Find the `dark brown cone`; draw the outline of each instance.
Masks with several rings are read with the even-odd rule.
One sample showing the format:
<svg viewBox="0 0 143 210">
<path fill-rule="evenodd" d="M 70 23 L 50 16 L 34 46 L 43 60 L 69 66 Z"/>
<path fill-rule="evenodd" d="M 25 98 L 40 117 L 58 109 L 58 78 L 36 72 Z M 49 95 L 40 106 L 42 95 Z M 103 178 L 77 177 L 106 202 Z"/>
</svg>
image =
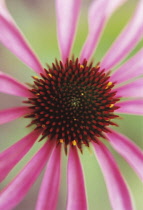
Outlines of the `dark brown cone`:
<svg viewBox="0 0 143 210">
<path fill-rule="evenodd" d="M 48 70 L 45 69 L 45 75 L 41 74 L 41 78 L 33 77 L 34 81 L 33 88 L 29 90 L 33 93 L 33 97 L 28 99 L 27 103 L 31 105 L 30 106 L 31 112 L 26 117 L 32 118 L 30 125 L 34 124 L 36 125 L 36 129 L 43 128 L 43 136 L 41 140 L 47 136 L 51 139 L 56 137 L 57 143 L 65 143 L 66 148 L 68 144 L 77 145 L 81 149 L 82 144 L 89 146 L 89 143 L 91 140 L 96 142 L 96 137 L 104 137 L 104 132 L 109 132 L 108 127 L 110 125 L 117 125 L 110 120 L 119 117 L 113 113 L 118 107 L 114 104 L 120 99 L 116 97 L 116 92 L 112 90 L 115 83 L 110 82 L 110 77 L 105 74 L 104 70 L 101 70 L 99 64 L 94 67 L 92 63 L 88 65 L 85 59 L 81 65 L 78 61 L 78 59 L 74 60 L 67 60 L 65 65 L 61 62 L 56 61 L 56 63 L 51 65 L 53 66 L 48 68 Z"/>
</svg>

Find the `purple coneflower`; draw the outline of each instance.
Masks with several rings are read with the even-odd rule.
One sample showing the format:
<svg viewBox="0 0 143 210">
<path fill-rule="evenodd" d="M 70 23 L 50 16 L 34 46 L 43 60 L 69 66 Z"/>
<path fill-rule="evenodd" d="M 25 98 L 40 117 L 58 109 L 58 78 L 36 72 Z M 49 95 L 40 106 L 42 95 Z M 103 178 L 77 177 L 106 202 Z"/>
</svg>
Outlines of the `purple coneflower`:
<svg viewBox="0 0 143 210">
<path fill-rule="evenodd" d="M 58 39 L 61 56 L 61 61 L 56 60 L 53 64 L 49 65 L 44 69 L 38 59 L 29 46 L 6 8 L 4 0 L 0 0 L 0 39 L 2 43 L 29 67 L 37 73 L 37 76 L 33 76 L 33 83 L 29 86 L 20 83 L 15 79 L 4 73 L 0 72 L 0 91 L 5 93 L 27 98 L 23 100 L 23 106 L 2 110 L 0 112 L 0 125 L 14 120 L 20 117 L 25 117 L 30 118 L 30 125 L 35 125 L 34 130 L 15 144 L 3 151 L 0 155 L 0 180 L 2 181 L 19 161 L 26 155 L 38 138 L 45 143 L 16 177 L 1 191 L 0 200 L 0 210 L 4 210 L 13 209 L 24 197 L 47 163 L 46 170 L 42 183 L 36 206 L 36 210 L 55 209 L 57 201 L 60 181 L 61 159 L 61 148 L 63 147 L 68 158 L 67 177 L 67 189 L 68 187 L 66 210 L 84 210 L 88 209 L 84 179 L 82 168 L 78 154 L 83 152 L 83 147 L 89 147 L 93 150 L 102 170 L 107 187 L 112 209 L 117 210 L 132 210 L 133 206 L 128 188 L 118 168 L 112 155 L 104 144 L 106 140 L 130 165 L 143 181 L 143 153 L 133 142 L 123 135 L 113 130 L 111 125 L 116 125 L 112 120 L 118 117 L 120 113 L 143 115 L 143 79 L 138 77 L 143 74 L 143 51 L 142 49 L 113 72 L 110 71 L 119 64 L 131 51 L 143 36 L 143 0 L 139 1 L 135 13 L 132 18 L 111 47 L 100 63 L 95 65 L 90 60 L 93 53 L 97 45 L 101 34 L 107 21 L 115 9 L 116 9 L 126 0 L 99 0 L 93 1 L 89 9 L 89 33 L 79 57 L 70 57 L 71 50 L 75 34 L 81 4 L 81 0 L 56 0 L 56 6 Z"/>
</svg>

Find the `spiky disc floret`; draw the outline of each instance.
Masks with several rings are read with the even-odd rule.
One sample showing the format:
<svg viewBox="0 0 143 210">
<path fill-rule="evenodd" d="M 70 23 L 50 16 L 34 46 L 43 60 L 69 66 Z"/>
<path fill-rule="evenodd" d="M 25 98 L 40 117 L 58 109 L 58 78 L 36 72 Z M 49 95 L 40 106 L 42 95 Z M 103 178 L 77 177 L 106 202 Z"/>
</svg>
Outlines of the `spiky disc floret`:
<svg viewBox="0 0 143 210">
<path fill-rule="evenodd" d="M 109 81 L 109 76 L 105 74 L 104 70 L 100 70 L 100 65 L 93 66 L 92 63 L 88 65 L 85 59 L 81 65 L 78 60 L 79 59 L 73 60 L 67 60 L 65 64 L 61 62 L 56 61 L 51 67 L 49 66 L 47 71 L 45 68 L 45 74 L 41 74 L 41 78 L 33 77 L 35 81 L 34 82 L 33 89 L 30 89 L 34 96 L 27 101 L 30 105 L 31 112 L 27 117 L 33 118 L 31 124 L 35 124 L 37 129 L 43 127 L 43 135 L 42 139 L 47 136 L 51 139 L 54 138 L 60 143 L 65 143 L 66 148 L 68 144 L 77 145 L 80 149 L 83 143 L 88 146 L 90 141 L 96 141 L 96 137 L 104 137 L 104 132 L 108 132 L 107 125 L 114 125 L 114 123 L 110 120 L 118 116 L 114 114 L 114 110 L 118 108 L 115 104 L 119 99 L 115 97 L 116 92 L 112 90 L 114 83 Z"/>
</svg>

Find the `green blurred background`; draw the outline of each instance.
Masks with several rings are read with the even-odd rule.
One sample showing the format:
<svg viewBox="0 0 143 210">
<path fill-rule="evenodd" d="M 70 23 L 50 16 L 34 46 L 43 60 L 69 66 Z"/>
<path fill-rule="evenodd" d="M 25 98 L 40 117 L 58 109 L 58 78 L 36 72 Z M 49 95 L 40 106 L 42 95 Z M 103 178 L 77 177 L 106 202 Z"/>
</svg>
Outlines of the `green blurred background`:
<svg viewBox="0 0 143 210">
<path fill-rule="evenodd" d="M 35 50 L 44 66 L 47 63 L 51 64 L 55 58 L 60 58 L 60 57 L 57 45 L 55 12 L 54 1 L 50 0 L 7 0 L 8 7 L 17 23 L 29 41 L 34 50 Z M 107 192 L 101 171 L 93 153 L 85 148 L 84 153 L 81 157 L 84 169 L 87 189 L 87 194 L 89 202 L 89 210 L 111 210 L 111 207 L 108 198 Z M 95 61 L 98 62 L 102 57 L 133 13 L 137 0 L 129 0 L 126 4 L 116 11 L 110 19 L 94 56 Z M 0 70 L 5 72 L 13 76 L 23 82 L 32 82 L 31 76 L 36 74 L 30 70 L 5 48 L 0 44 Z M 128 165 L 109 145 L 107 145 L 112 152 L 130 188 L 138 210 L 143 209 L 142 199 L 143 197 L 143 185 L 132 169 Z M 18 119 L 11 123 L 9 123 L 0 127 L 0 137 L 2 150 L 6 148 L 23 137 L 26 134 L 30 132 L 32 128 L 25 128 L 29 121 L 24 119 Z M 116 130 L 120 131 L 130 138 L 141 148 L 143 148 L 143 118 L 140 116 L 130 116 L 122 115 L 123 120 L 116 120 L 120 127 Z M 87 0 L 83 0 L 81 14 L 75 42 L 73 52 L 75 56 L 79 55 L 83 43 L 86 37 L 88 25 L 87 24 L 87 9 L 91 1 Z M 29 210 L 34 209 L 41 181 L 43 176 L 43 171 L 42 173 L 23 201 L 14 210 Z M 66 166 L 67 158 L 63 154 L 62 177 L 58 203 L 57 210 L 65 210 L 66 194 Z M 36 143 L 36 144 L 28 154 L 12 171 L 6 179 L 1 185 L 2 188 L 11 180 L 33 155 L 43 143 Z M 21 105 L 21 98 L 16 97 L 3 94 L 0 94 L 0 109 Z M 140 42 L 132 53 L 133 54 L 143 46 L 143 42 Z"/>
</svg>

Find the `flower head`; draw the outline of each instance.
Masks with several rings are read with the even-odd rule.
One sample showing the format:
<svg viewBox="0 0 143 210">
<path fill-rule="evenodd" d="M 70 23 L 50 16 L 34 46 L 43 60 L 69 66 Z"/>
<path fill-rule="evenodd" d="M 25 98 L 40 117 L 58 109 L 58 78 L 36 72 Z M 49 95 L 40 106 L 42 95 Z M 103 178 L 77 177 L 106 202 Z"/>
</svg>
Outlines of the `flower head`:
<svg viewBox="0 0 143 210">
<path fill-rule="evenodd" d="M 85 59 L 83 63 L 79 63 L 78 59 L 69 61 L 68 58 L 64 66 L 62 62 L 54 64 L 40 76 L 43 78 L 34 77 L 34 84 L 31 90 L 33 97 L 29 98 L 29 100 L 23 102 L 28 103 L 30 111 L 26 117 L 33 119 L 29 125 L 36 124 L 36 129 L 40 129 L 43 128 L 42 136 L 40 140 L 48 136 L 49 139 L 56 139 L 57 143 L 64 143 L 66 151 L 68 144 L 77 145 L 82 152 L 82 144 L 89 146 L 89 142 L 92 141 L 98 142 L 97 137 L 104 137 L 103 132 L 108 132 L 107 126 L 116 124 L 110 120 L 118 116 L 113 113 L 119 107 L 114 105 L 119 99 L 115 96 L 117 91 L 111 91 L 114 86 L 113 82 L 109 82 L 109 76 L 103 72 L 104 70 L 100 71 L 99 63 L 95 68 L 92 63 L 88 65 Z"/>
<path fill-rule="evenodd" d="M 35 143 L 40 144 L 39 141 L 44 141 L 44 144 L 10 184 L 9 184 L 2 190 L 0 198 L 0 209 L 13 209 L 24 197 L 47 163 L 46 171 L 42 183 L 36 206 L 36 210 L 55 209 L 56 207 L 59 191 L 61 164 L 61 151 L 63 146 L 68 157 L 67 178 L 67 185 L 68 189 L 66 209 L 84 210 L 88 209 L 86 191 L 82 166 L 79 157 L 79 151 L 83 152 L 83 147 L 89 147 L 93 149 L 103 173 L 107 188 L 111 205 L 114 210 L 132 210 L 133 206 L 128 188 L 112 155 L 107 148 L 104 143 L 107 139 L 112 146 L 131 166 L 140 178 L 143 180 L 143 153 L 133 142 L 123 135 L 113 130 L 111 126 L 116 126 L 114 119 L 119 117 L 121 113 L 143 115 L 143 79 L 140 77 L 143 73 L 143 51 L 142 49 L 135 55 L 117 68 L 116 66 L 125 58 L 140 40 L 143 34 L 143 15 L 142 11 L 143 7 L 143 0 L 139 1 L 135 13 L 132 18 L 116 40 L 100 63 L 95 64 L 91 61 L 91 57 L 97 46 L 101 34 L 107 21 L 116 8 L 123 4 L 126 0 L 117 0 L 113 1 L 97 0 L 92 2 L 89 11 L 89 32 L 78 59 L 70 56 L 73 43 L 81 5 L 81 0 L 56 0 L 56 7 L 58 40 L 61 58 L 43 68 L 40 62 L 19 30 L 7 9 L 4 1 L 0 1 L 0 41 L 29 67 L 33 69 L 37 74 L 33 76 L 33 83 L 29 85 L 22 84 L 10 76 L 4 73 L 0 72 L 0 91 L 4 93 L 27 98 L 23 101 L 23 106 L 2 110 L 0 112 L 0 125 L 14 120 L 22 116 L 30 120 L 28 127 L 34 124 L 33 131 L 0 154 L 0 180 L 2 181 L 19 161 L 25 156 Z M 111 70 L 116 67 L 116 71 Z"/>
</svg>

